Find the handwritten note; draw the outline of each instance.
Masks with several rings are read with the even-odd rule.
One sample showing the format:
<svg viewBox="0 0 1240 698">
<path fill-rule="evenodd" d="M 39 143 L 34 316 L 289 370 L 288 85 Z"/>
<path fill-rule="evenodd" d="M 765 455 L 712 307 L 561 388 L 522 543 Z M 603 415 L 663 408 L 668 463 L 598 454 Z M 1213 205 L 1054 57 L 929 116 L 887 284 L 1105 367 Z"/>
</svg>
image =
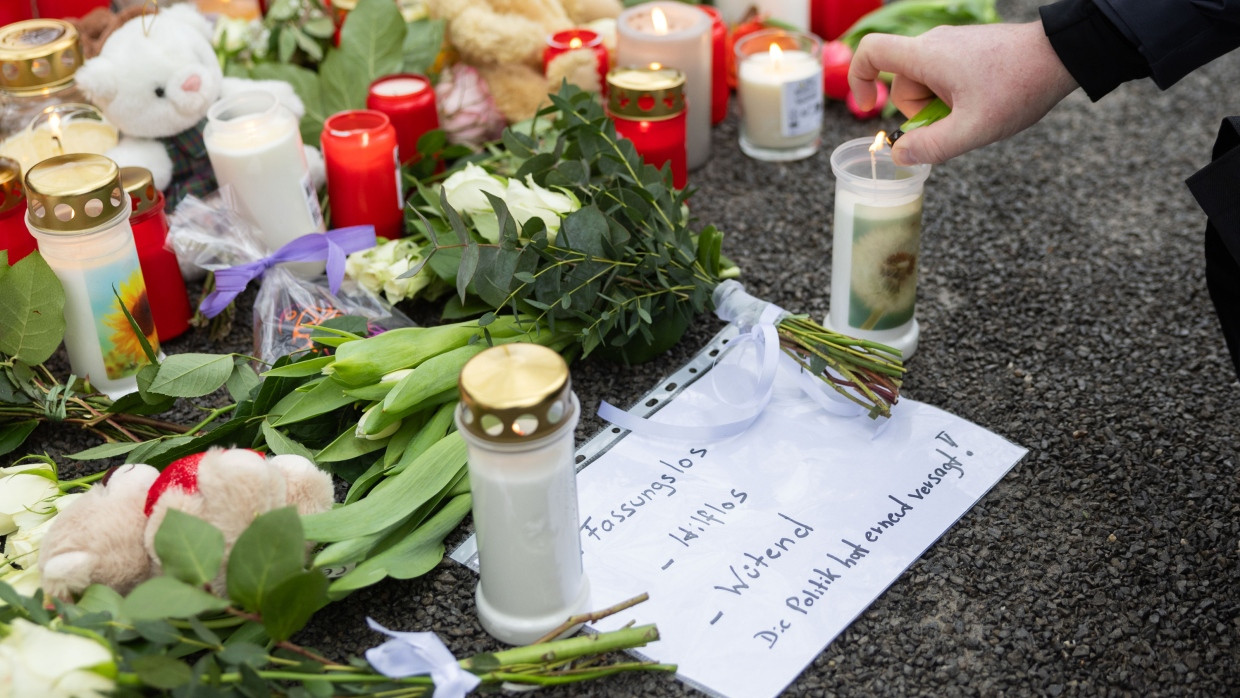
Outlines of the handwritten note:
<svg viewBox="0 0 1240 698">
<path fill-rule="evenodd" d="M 647 591 L 651 600 L 597 624 L 597 631 L 615 629 L 630 621 L 658 624 L 662 640 L 642 650 L 646 657 L 679 665 L 679 677 L 713 694 L 740 697 L 777 696 L 832 640 L 1023 457 L 1025 450 L 971 423 L 936 408 L 904 398 L 885 427 L 864 417 L 844 418 L 827 414 L 802 394 L 795 364 L 784 356 L 773 399 L 757 422 L 741 435 L 714 443 L 683 443 L 628 434 L 608 440 L 604 434 L 581 450 L 592 458 L 577 475 L 584 566 L 592 587 L 593 606 L 602 607 Z M 674 424 L 701 424 L 717 411 L 721 394 L 737 389 L 736 372 L 704 370 L 687 387 L 677 384 L 654 418 Z"/>
</svg>

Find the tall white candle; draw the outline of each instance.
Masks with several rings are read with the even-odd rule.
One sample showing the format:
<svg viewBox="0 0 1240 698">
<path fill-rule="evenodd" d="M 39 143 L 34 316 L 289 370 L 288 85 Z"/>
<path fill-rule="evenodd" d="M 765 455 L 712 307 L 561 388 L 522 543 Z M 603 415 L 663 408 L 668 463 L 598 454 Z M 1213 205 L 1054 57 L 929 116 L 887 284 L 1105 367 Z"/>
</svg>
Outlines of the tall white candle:
<svg viewBox="0 0 1240 698">
<path fill-rule="evenodd" d="M 733 24 L 739 23 L 751 7 L 771 19 L 779 20 L 803 32 L 810 32 L 811 13 L 810 0 L 715 0 L 714 4 L 726 22 Z"/>
<path fill-rule="evenodd" d="M 219 101 L 209 110 L 204 142 L 217 180 L 221 188 L 228 187 L 240 213 L 258 228 L 267 247 L 272 251 L 300 236 L 326 230 L 303 149 L 296 117 L 268 93 L 247 92 Z"/>
<path fill-rule="evenodd" d="M 832 153 L 831 162 L 836 179 L 830 307 L 824 326 L 848 335 L 881 342 L 900 350 L 906 360 L 917 350 L 920 326 L 914 316 L 924 184 L 931 166 L 898 167 L 892 162 L 889 147 L 877 151 L 872 162 L 870 150 L 876 139 L 864 138 L 845 142 Z"/>
<path fill-rule="evenodd" d="M 819 43 L 814 36 L 769 30 L 747 35 L 735 46 L 738 62 L 738 94 L 741 116 L 741 146 L 746 153 L 759 159 L 788 160 L 807 157 L 817 151 L 822 123 L 823 101 L 822 65 L 818 56 Z"/>
<path fill-rule="evenodd" d="M 617 21 L 616 66 L 645 66 L 655 63 L 680 70 L 685 74 L 685 87 L 687 130 L 687 165 L 690 170 L 703 166 L 710 157 L 712 66 L 711 22 L 709 15 L 695 7 L 678 2 L 658 1 L 634 6 L 621 13 Z M 660 13 L 666 24 L 658 23 Z"/>
</svg>

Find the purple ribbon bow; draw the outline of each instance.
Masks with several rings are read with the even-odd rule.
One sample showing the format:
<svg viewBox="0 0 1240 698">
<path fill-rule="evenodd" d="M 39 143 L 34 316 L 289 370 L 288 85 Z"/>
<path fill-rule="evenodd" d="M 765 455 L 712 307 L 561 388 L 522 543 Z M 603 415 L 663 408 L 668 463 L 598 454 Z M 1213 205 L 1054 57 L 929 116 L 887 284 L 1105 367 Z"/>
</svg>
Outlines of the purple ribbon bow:
<svg viewBox="0 0 1240 698">
<path fill-rule="evenodd" d="M 205 317 L 211 318 L 223 311 L 234 298 L 247 288 L 249 282 L 261 276 L 274 265 L 289 262 L 308 262 L 325 261 L 329 287 L 333 294 L 337 293 L 343 279 L 346 255 L 373 247 L 376 243 L 374 225 L 358 225 L 317 233 L 306 234 L 287 243 L 270 256 L 251 262 L 215 271 L 215 290 L 200 304 L 200 310 Z"/>
</svg>

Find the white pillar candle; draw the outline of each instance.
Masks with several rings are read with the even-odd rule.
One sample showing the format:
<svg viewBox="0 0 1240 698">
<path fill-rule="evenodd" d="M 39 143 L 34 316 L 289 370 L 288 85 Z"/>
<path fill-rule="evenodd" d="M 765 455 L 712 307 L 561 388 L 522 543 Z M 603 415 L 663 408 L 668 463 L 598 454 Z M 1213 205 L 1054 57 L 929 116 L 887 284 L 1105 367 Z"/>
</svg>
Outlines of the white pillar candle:
<svg viewBox="0 0 1240 698">
<path fill-rule="evenodd" d="M 748 11 L 752 8 L 772 19 L 778 20 L 804 32 L 810 31 L 811 13 L 810 0 L 715 0 L 714 5 L 720 12 L 724 20 L 730 24 L 736 24 L 742 21 Z"/>
<path fill-rule="evenodd" d="M 886 146 L 878 148 L 871 159 L 871 148 L 879 139 L 863 138 L 849 141 L 836 148 L 830 159 L 836 179 L 830 307 L 824 326 L 842 333 L 887 344 L 901 351 L 906 360 L 916 351 L 920 328 L 914 315 L 924 184 L 931 166 L 896 167 Z"/>
<path fill-rule="evenodd" d="M 208 112 L 208 123 L 204 132 L 204 141 L 213 170 L 221 189 L 228 188 L 241 215 L 258 228 L 269 251 L 273 251 L 302 235 L 325 231 L 325 226 L 303 148 L 296 117 L 268 93 L 246 92 L 218 101 Z"/>
<path fill-rule="evenodd" d="M 822 124 L 823 102 L 822 65 L 819 56 L 820 42 L 811 35 L 775 30 L 765 30 L 743 37 L 735 46 L 738 64 L 738 97 L 741 117 L 740 144 L 743 151 L 752 157 L 765 160 L 793 160 L 810 156 L 818 150 Z"/>
<path fill-rule="evenodd" d="M 514 343 L 485 349 L 463 367 L 460 378 L 462 400 L 456 415 L 457 426 L 468 445 L 473 518 L 478 538 L 480 581 L 475 595 L 480 623 L 494 637 L 510 644 L 528 644 L 548 633 L 573 615 L 585 611 L 589 603 L 589 585 L 582 568 L 574 457 L 574 432 L 580 408 L 570 386 L 567 366 L 557 352 L 537 344 Z"/>
<path fill-rule="evenodd" d="M 690 170 L 703 166 L 710 157 L 712 66 L 711 22 L 709 16 L 696 7 L 678 2 L 658 1 L 634 6 L 621 13 L 617 21 L 616 66 L 645 66 L 655 63 L 679 70 L 685 74 L 685 87 L 687 130 L 687 165 Z M 658 11 L 667 24 L 659 23 Z"/>
</svg>

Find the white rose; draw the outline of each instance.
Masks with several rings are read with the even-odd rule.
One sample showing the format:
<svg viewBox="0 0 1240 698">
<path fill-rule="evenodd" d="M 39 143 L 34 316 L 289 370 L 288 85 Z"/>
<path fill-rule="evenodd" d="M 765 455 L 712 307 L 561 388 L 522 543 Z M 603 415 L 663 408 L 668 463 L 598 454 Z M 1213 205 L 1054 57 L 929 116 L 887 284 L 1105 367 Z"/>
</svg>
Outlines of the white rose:
<svg viewBox="0 0 1240 698">
<path fill-rule="evenodd" d="M 49 464 L 41 463 L 21 464 L 0 468 L 0 536 L 12 531 L 5 531 L 6 525 L 21 528 L 36 526 L 50 516 L 54 510 L 51 501 L 60 494 L 54 468 Z"/>
<path fill-rule="evenodd" d="M 546 224 L 548 238 L 553 244 L 563 216 L 580 207 L 579 202 L 573 197 L 541 187 L 534 183 L 531 177 L 527 176 L 525 183 L 515 180 L 509 180 L 505 200 L 514 219 L 520 228 L 531 218 L 538 217 Z"/>
<path fill-rule="evenodd" d="M 504 185 L 501 179 L 488 173 L 485 169 L 470 162 L 465 168 L 456 172 L 443 182 L 444 195 L 451 207 L 460 212 L 475 213 L 492 212 L 492 207 L 484 192 L 488 192 L 497 197 L 504 198 Z"/>
<path fill-rule="evenodd" d="M 237 53 L 248 46 L 251 27 L 249 20 L 222 17 L 217 20 L 213 42 L 216 48 L 230 54 Z"/>
<path fill-rule="evenodd" d="M 90 698 L 107 696 L 114 687 L 115 664 L 110 651 L 98 642 L 81 636 L 56 632 L 22 619 L 14 619 L 7 629 L 0 625 L 0 633 L 7 633 L 0 641 L 0 689 L 7 688 L 12 696 L 39 696 L 43 698 Z"/>
</svg>

